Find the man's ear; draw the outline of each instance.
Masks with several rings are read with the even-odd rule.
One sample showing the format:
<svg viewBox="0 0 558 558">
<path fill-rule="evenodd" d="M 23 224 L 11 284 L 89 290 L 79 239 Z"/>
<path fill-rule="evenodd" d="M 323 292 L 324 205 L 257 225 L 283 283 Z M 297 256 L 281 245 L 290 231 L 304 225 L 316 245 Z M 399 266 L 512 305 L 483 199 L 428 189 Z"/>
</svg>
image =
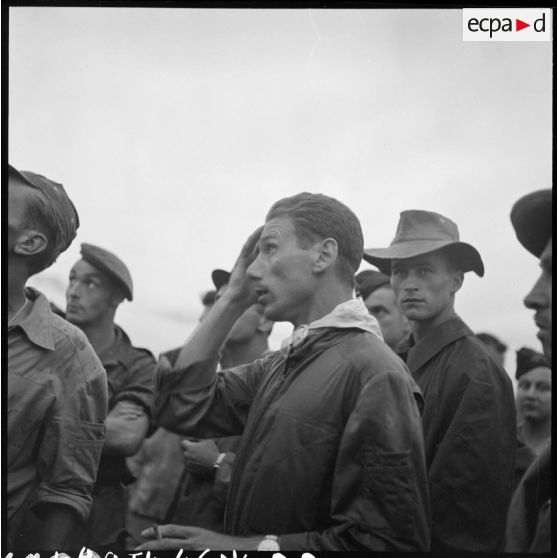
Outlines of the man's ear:
<svg viewBox="0 0 558 558">
<path fill-rule="evenodd" d="M 452 283 L 451 294 L 455 294 L 458 290 L 459 291 L 463 283 L 464 279 L 464 272 L 459 270 L 460 271 L 454 271 L 453 274 Z"/>
<path fill-rule="evenodd" d="M 39 254 L 45 250 L 48 244 L 47 237 L 41 232 L 31 229 L 24 229 L 19 234 L 17 242 L 13 249 L 14 253 L 25 256 L 31 256 Z"/>
<path fill-rule="evenodd" d="M 315 244 L 316 258 L 313 265 L 313 269 L 316 273 L 320 273 L 333 266 L 337 260 L 338 250 L 338 245 L 335 239 L 331 238 L 327 238 Z"/>
</svg>

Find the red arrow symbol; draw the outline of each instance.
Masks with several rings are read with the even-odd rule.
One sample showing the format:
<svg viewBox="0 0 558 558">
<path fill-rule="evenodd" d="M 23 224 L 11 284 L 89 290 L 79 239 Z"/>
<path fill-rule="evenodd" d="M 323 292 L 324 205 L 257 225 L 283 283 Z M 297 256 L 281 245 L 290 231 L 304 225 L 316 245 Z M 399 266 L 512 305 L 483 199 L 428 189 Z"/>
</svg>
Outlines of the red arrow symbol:
<svg viewBox="0 0 558 558">
<path fill-rule="evenodd" d="M 519 31 L 526 28 L 526 27 L 530 27 L 530 24 L 526 23 L 525 22 L 521 20 L 516 18 L 516 31 Z"/>
</svg>

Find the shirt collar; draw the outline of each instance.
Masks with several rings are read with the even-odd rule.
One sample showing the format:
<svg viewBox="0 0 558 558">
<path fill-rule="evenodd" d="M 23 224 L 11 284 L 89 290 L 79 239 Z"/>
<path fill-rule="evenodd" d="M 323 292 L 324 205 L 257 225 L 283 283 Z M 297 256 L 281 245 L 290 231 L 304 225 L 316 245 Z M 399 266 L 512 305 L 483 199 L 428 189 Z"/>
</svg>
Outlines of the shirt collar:
<svg viewBox="0 0 558 558">
<path fill-rule="evenodd" d="M 294 329 L 293 333 L 281 343 L 281 351 L 285 352 L 292 346 L 296 346 L 302 342 L 311 330 L 322 328 L 328 328 L 345 329 L 354 328 L 369 332 L 375 335 L 381 340 L 384 340 L 378 323 L 375 317 L 371 315 L 360 297 L 355 299 L 351 299 L 337 305 L 331 312 L 319 319 L 314 321 L 309 324 L 303 324 Z"/>
<path fill-rule="evenodd" d="M 37 290 L 31 287 L 26 287 L 25 292 L 26 297 L 30 302 L 16 318 L 9 327 L 9 329 L 17 327 L 21 328 L 31 343 L 43 348 L 51 351 L 55 350 L 52 328 L 52 320 L 53 314 L 50 308 L 47 298 Z"/>
<path fill-rule="evenodd" d="M 405 344 L 408 349 L 406 364 L 412 372 L 416 371 L 444 348 L 458 339 L 465 336 L 474 335 L 468 326 L 463 321 L 460 317 L 454 316 L 431 330 L 415 345 L 411 334 L 409 338 L 409 343 Z"/>
</svg>

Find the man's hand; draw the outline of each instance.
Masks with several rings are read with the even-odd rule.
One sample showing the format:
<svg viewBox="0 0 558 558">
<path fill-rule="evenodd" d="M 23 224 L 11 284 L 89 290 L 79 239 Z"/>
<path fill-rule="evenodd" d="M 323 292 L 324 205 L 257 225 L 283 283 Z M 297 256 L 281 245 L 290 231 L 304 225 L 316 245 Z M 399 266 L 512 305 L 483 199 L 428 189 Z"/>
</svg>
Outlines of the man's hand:
<svg viewBox="0 0 558 558">
<path fill-rule="evenodd" d="M 247 308 L 257 301 L 253 280 L 248 277 L 246 273 L 248 268 L 258 255 L 258 242 L 264 226 L 261 226 L 249 236 L 244 245 L 239 256 L 236 261 L 231 274 L 226 291 L 226 296 L 233 301 L 244 301 Z"/>
<path fill-rule="evenodd" d="M 220 453 L 218 448 L 213 440 L 209 439 L 207 440 L 195 441 L 183 440 L 181 443 L 183 450 L 186 471 L 194 475 L 213 476 L 214 472 L 214 467 L 216 460 Z"/>
<path fill-rule="evenodd" d="M 162 538 L 156 539 L 153 527 L 151 527 L 141 532 L 141 537 L 154 539 L 139 546 L 134 550 L 169 550 L 174 549 L 197 550 L 202 551 L 207 549 L 212 550 L 256 550 L 263 537 L 258 536 L 249 538 L 245 537 L 235 537 L 215 532 L 198 527 L 169 524 L 160 526 L 158 530 Z"/>
</svg>

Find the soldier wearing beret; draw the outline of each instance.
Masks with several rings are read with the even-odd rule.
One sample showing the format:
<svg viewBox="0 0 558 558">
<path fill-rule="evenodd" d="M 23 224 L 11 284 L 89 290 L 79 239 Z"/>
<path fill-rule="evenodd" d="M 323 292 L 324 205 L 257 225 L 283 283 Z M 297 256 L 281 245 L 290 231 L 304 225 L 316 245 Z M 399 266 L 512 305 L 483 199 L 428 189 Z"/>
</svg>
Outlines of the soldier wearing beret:
<svg viewBox="0 0 558 558">
<path fill-rule="evenodd" d="M 79 222 L 75 208 L 61 185 L 40 175 L 9 166 L 8 183 L 8 276 L 7 310 L 8 321 L 7 342 L 8 349 L 7 412 L 7 485 L 6 501 L 7 535 L 5 542 L 8 550 L 61 550 L 68 547 L 69 537 L 80 520 L 88 517 L 91 505 L 91 494 L 103 445 L 107 404 L 107 381 L 101 362 L 81 331 L 51 311 L 47 298 L 36 290 L 26 286 L 27 279 L 52 265 L 61 252 L 67 249 L 76 235 Z"/>
<path fill-rule="evenodd" d="M 552 360 L 553 329 L 552 325 L 553 273 L 553 223 L 552 212 L 553 208 L 552 191 L 547 189 L 533 192 L 522 197 L 514 205 L 511 212 L 511 221 L 517 237 L 522 246 L 539 260 L 541 271 L 540 276 L 524 300 L 525 307 L 535 311 L 534 319 L 538 330 L 537 336 L 541 342 L 544 354 L 550 363 Z M 522 553 L 550 553 L 553 527 L 551 504 L 552 495 L 555 491 L 556 470 L 552 463 L 550 439 L 527 470 L 514 494 L 508 514 L 505 551 L 509 552 Z"/>
<path fill-rule="evenodd" d="M 514 473 L 513 464 L 516 445 L 515 407 L 511 380 L 495 357 L 454 311 L 455 296 L 462 286 L 465 272 L 473 271 L 482 277 L 485 269 L 480 255 L 474 247 L 459 240 L 458 227 L 449 219 L 432 211 L 410 210 L 402 212 L 395 237 L 389 248 L 365 250 L 364 258 L 385 273 L 391 275 L 391 283 L 400 306 L 411 323 L 411 335 L 401 343 L 399 349 L 424 396 L 423 424 L 432 513 L 432 552 L 473 551 L 494 552 L 502 549 L 507 508 L 512 494 Z"/>
<path fill-rule="evenodd" d="M 123 299 L 133 300 L 133 285 L 129 270 L 119 258 L 107 250 L 84 242 L 81 246 L 81 258 L 72 267 L 66 292 L 66 319 L 83 330 L 106 370 L 109 390 L 108 414 L 106 424 L 106 437 L 96 482 L 93 493 L 93 508 L 88 521 L 80 535 L 83 539 L 83 544 L 96 551 L 107 549 L 124 549 L 125 539 L 124 531 L 127 502 L 125 486 L 135 480 L 126 465 L 126 457 L 132 456 L 139 450 L 149 428 L 149 417 L 152 398 L 152 380 L 156 361 L 148 350 L 133 347 L 126 333 L 114 323 L 115 313 Z"/>
<path fill-rule="evenodd" d="M 392 350 L 396 351 L 399 344 L 407 335 L 410 331 L 410 325 L 408 320 L 397 303 L 394 292 L 390 283 L 390 277 L 380 272 L 373 270 L 363 270 L 355 276 L 357 295 L 361 296 L 367 309 L 378 321 L 384 340 Z"/>
</svg>

